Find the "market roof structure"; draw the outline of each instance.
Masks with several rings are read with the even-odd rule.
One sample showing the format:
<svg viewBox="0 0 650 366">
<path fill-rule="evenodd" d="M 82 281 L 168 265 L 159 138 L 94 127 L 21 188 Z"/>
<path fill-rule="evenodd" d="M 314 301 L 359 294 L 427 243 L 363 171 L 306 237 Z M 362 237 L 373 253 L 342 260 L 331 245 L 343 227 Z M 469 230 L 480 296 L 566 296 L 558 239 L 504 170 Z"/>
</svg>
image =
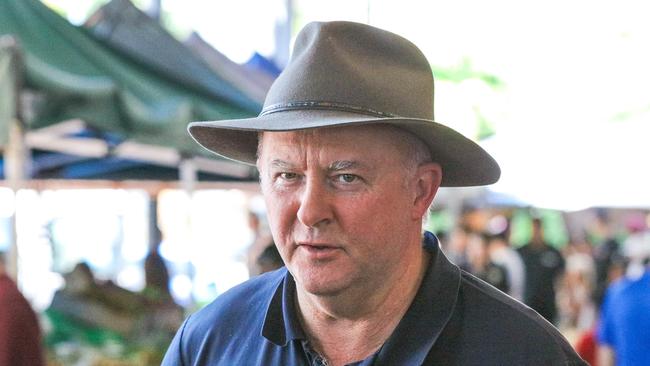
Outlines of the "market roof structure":
<svg viewBox="0 0 650 366">
<path fill-rule="evenodd" d="M 207 169 L 218 176 L 248 178 L 254 173 L 245 167 L 236 167 L 209 155 L 194 143 L 185 131 L 188 121 L 251 117 L 256 114 L 259 106 L 254 100 L 213 73 L 203 78 L 204 84 L 180 77 L 178 73 L 154 67 L 146 62 L 139 62 L 90 35 L 87 30 L 73 25 L 37 0 L 0 0 L 0 36 L 5 36 L 5 46 L 0 48 L 0 88 L 4 102 L 0 112 L 0 146 L 6 145 L 9 140 L 11 121 L 18 116 L 27 134 L 26 139 L 28 148 L 45 151 L 53 151 L 71 161 L 70 155 L 94 159 L 98 163 L 111 163 L 107 159 L 124 159 L 133 162 L 149 161 L 158 166 L 177 168 L 181 161 L 198 156 L 206 167 L 216 160 L 220 165 Z M 197 59 L 172 53 L 190 52 L 180 44 L 172 51 L 166 50 L 168 56 L 177 59 L 174 68 L 183 68 L 184 63 L 198 65 Z M 219 172 L 220 167 L 234 168 L 229 172 Z M 38 177 L 38 171 L 31 171 L 30 178 Z M 16 42 L 6 42 L 9 37 Z M 194 70 L 190 65 L 185 70 Z"/>
</svg>

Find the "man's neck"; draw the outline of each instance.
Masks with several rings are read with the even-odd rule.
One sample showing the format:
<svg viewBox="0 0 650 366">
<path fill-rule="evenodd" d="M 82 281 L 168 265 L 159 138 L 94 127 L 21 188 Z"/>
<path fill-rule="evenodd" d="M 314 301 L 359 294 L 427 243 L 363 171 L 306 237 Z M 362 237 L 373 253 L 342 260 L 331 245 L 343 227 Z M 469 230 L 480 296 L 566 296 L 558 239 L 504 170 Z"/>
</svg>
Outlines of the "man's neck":
<svg viewBox="0 0 650 366">
<path fill-rule="evenodd" d="M 361 360 L 371 355 L 379 349 L 392 333 L 408 309 L 419 288 L 429 263 L 430 254 L 419 246 L 414 262 L 419 265 L 405 265 L 404 270 L 393 274 L 392 278 L 385 278 L 381 283 L 385 286 L 365 291 L 356 289 L 337 296 L 324 298 L 307 293 L 297 286 L 297 306 L 300 320 L 313 348 L 326 358 L 330 365 L 344 364 Z"/>
</svg>

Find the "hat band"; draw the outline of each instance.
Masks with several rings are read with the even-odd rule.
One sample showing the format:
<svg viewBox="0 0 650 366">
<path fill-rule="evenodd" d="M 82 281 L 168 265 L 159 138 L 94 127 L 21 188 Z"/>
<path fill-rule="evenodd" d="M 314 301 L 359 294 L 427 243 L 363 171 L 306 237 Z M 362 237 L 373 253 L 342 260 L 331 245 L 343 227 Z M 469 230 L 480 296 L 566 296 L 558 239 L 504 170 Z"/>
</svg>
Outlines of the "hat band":
<svg viewBox="0 0 650 366">
<path fill-rule="evenodd" d="M 271 105 L 263 109 L 259 117 L 274 113 L 297 110 L 309 110 L 313 109 L 326 110 L 330 110 L 356 113 L 386 118 L 397 117 L 397 115 L 364 107 L 335 102 L 317 101 L 295 101 L 297 102 L 280 103 Z"/>
</svg>

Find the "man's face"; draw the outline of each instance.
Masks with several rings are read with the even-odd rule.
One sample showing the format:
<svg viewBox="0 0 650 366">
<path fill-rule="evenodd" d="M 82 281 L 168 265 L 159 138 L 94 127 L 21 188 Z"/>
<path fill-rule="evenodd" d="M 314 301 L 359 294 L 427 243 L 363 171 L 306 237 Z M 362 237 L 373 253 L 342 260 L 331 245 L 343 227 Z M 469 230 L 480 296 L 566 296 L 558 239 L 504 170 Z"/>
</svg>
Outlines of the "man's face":
<svg viewBox="0 0 650 366">
<path fill-rule="evenodd" d="M 413 251 L 422 249 L 407 242 L 407 233 L 419 230 L 422 207 L 414 207 L 416 187 L 413 169 L 405 169 L 405 153 L 395 146 L 395 132 L 385 127 L 355 126 L 291 132 L 264 132 L 258 164 L 273 237 L 285 263 L 299 285 L 309 293 L 328 296 L 347 289 L 374 286 L 409 265 Z"/>
</svg>

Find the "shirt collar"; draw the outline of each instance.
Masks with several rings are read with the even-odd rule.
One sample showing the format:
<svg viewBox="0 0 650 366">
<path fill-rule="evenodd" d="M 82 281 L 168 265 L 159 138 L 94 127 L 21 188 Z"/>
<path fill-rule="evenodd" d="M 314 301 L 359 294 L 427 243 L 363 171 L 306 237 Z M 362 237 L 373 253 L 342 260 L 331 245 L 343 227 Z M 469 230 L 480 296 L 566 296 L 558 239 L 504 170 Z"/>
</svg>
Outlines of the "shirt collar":
<svg viewBox="0 0 650 366">
<path fill-rule="evenodd" d="M 282 280 L 277 287 L 274 294 L 269 303 L 262 328 L 262 335 L 273 343 L 279 346 L 286 346 L 289 341 L 307 339 L 298 319 L 297 314 L 295 300 L 296 293 L 295 288 L 295 283 L 292 276 L 286 268 L 284 268 L 285 273 Z"/>
<path fill-rule="evenodd" d="M 377 364 L 384 365 L 418 365 L 423 364 L 426 357 L 451 317 L 456 304 L 460 286 L 461 277 L 460 270 L 448 260 L 439 248 L 438 239 L 431 232 L 425 232 L 423 246 L 431 255 L 431 260 L 420 287 L 411 305 L 402 319 L 382 348 L 378 356 Z"/>
<path fill-rule="evenodd" d="M 440 249 L 437 238 L 431 233 L 425 232 L 423 240 L 423 246 L 431 255 L 431 260 L 420 287 L 410 307 L 380 351 L 377 360 L 377 364 L 422 364 L 427 355 L 449 320 L 455 307 L 460 285 L 460 270 L 447 259 Z M 302 340 L 307 339 L 297 317 L 295 302 L 295 284 L 290 273 L 286 271 L 283 281 L 279 283 L 274 294 L 269 303 L 262 330 L 262 335 L 276 345 L 283 346 L 294 339 Z"/>
</svg>

